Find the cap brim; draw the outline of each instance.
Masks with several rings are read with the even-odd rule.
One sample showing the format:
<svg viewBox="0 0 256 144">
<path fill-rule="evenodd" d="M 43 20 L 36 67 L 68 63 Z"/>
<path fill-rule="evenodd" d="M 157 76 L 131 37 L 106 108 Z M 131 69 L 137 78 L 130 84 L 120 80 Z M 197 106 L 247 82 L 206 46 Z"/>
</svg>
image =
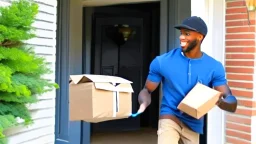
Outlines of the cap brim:
<svg viewBox="0 0 256 144">
<path fill-rule="evenodd" d="M 181 25 L 177 25 L 173 27 L 180 30 L 182 28 L 190 30 L 197 31 L 197 30 L 189 26 L 182 24 Z"/>
</svg>

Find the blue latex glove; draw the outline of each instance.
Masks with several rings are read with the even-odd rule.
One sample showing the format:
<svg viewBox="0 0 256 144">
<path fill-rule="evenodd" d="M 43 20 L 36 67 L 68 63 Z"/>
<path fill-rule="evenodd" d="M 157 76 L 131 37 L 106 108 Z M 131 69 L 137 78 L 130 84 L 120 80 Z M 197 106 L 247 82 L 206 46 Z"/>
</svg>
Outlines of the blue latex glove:
<svg viewBox="0 0 256 144">
<path fill-rule="evenodd" d="M 134 114 L 131 114 L 131 117 L 136 117 L 142 113 L 138 113 L 138 112 Z"/>
<path fill-rule="evenodd" d="M 146 107 L 147 107 L 146 104 L 141 104 L 139 110 L 136 112 L 138 113 L 132 114 L 131 113 L 131 117 L 136 117 L 145 111 Z"/>
<path fill-rule="evenodd" d="M 224 100 L 223 98 L 223 101 L 230 104 L 236 104 L 237 102 L 237 98 L 236 100 L 235 96 L 229 95 L 231 96 L 227 96 Z"/>
<path fill-rule="evenodd" d="M 231 95 L 230 95 L 225 98 L 224 99 L 220 99 L 219 104 L 218 104 L 221 109 L 229 112 L 235 112 L 237 108 L 237 100 L 235 96 Z"/>
</svg>

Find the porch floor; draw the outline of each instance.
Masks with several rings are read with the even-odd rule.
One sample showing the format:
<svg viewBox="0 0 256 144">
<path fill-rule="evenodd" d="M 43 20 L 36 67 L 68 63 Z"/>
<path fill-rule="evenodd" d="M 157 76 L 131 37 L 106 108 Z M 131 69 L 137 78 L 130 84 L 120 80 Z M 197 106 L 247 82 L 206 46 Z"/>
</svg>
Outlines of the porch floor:
<svg viewBox="0 0 256 144">
<path fill-rule="evenodd" d="M 157 133 L 156 135 L 157 130 L 155 129 L 142 129 L 138 131 L 121 132 L 103 133 L 96 133 L 92 135 L 91 140 L 91 144 L 157 144 Z"/>
</svg>

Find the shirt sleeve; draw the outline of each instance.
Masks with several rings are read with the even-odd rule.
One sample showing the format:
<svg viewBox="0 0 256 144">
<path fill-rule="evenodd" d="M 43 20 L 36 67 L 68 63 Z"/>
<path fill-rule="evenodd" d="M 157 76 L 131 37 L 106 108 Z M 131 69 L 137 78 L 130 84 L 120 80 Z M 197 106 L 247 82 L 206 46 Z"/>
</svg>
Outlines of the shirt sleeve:
<svg viewBox="0 0 256 144">
<path fill-rule="evenodd" d="M 147 79 L 153 82 L 160 82 L 162 80 L 162 76 L 160 70 L 161 72 L 161 68 L 158 57 L 156 57 L 151 63 L 149 69 L 149 73 Z"/>
<path fill-rule="evenodd" d="M 213 74 L 213 79 L 212 84 L 214 87 L 222 85 L 225 85 L 227 83 L 225 70 L 223 66 L 219 61 L 218 63 L 214 73 Z"/>
</svg>

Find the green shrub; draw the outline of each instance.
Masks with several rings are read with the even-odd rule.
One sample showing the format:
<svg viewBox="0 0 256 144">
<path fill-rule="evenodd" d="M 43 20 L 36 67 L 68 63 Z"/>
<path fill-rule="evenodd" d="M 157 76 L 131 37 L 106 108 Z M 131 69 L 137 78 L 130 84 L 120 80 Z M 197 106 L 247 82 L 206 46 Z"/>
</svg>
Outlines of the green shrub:
<svg viewBox="0 0 256 144">
<path fill-rule="evenodd" d="M 10 6 L 4 7 L 0 7 L 0 143 L 6 143 L 6 138 L 3 132 L 8 128 L 13 127 L 17 125 L 17 118 L 24 119 L 26 125 L 33 123 L 30 113 L 27 107 L 28 104 L 36 103 L 40 95 L 46 92 L 53 90 L 55 88 L 59 88 L 57 84 L 47 79 L 43 78 L 43 76 L 52 72 L 48 66 L 48 64 L 44 58 L 39 56 L 33 51 L 33 47 L 30 47 L 23 42 L 35 37 L 34 29 L 32 25 L 38 12 L 38 5 L 32 1 L 26 0 L 20 0 L 16 1 L 13 1 Z"/>
</svg>

